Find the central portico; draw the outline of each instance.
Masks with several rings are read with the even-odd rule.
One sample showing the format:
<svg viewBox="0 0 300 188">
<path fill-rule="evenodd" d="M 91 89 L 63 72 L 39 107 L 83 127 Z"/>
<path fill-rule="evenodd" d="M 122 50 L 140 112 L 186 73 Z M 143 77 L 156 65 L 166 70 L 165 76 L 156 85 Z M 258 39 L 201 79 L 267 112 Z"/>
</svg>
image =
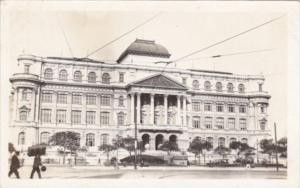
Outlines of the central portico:
<svg viewBox="0 0 300 188">
<path fill-rule="evenodd" d="M 161 74 L 157 74 L 128 85 L 128 90 L 130 98 L 130 124 L 133 125 L 137 122 L 138 133 L 138 137 L 142 140 L 144 144 L 149 144 L 151 149 L 157 149 L 158 145 L 162 143 L 165 140 L 176 142 L 182 142 L 186 140 L 183 135 L 187 130 L 186 116 L 187 108 L 187 98 L 186 94 L 187 88 L 181 84 L 166 76 Z"/>
</svg>

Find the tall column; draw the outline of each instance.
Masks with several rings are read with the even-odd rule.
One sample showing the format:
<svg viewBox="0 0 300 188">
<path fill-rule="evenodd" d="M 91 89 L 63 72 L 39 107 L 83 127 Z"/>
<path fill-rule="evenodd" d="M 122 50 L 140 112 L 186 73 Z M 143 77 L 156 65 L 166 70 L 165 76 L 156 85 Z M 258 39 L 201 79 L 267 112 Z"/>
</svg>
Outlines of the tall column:
<svg viewBox="0 0 300 188">
<path fill-rule="evenodd" d="M 183 126 L 187 125 L 186 124 L 186 108 L 187 110 L 186 105 L 186 98 L 184 95 L 183 100 Z"/>
<path fill-rule="evenodd" d="M 181 117 L 180 119 L 181 115 L 181 111 L 180 113 L 181 109 L 181 105 L 180 96 L 177 96 L 177 111 L 176 120 L 176 124 L 179 125 L 181 124 Z"/>
<path fill-rule="evenodd" d="M 14 92 L 13 95 L 13 101 L 14 105 L 13 112 L 13 116 L 12 120 L 15 121 L 19 118 L 17 117 L 18 105 L 18 88 L 15 88 L 13 92 Z"/>
<path fill-rule="evenodd" d="M 139 93 L 137 93 L 137 124 L 140 124 L 141 120 L 140 122 L 141 118 L 140 116 L 141 114 L 141 94 Z"/>
<path fill-rule="evenodd" d="M 150 96 L 150 122 L 149 122 L 152 126 L 154 123 L 154 94 L 151 93 Z"/>
<path fill-rule="evenodd" d="M 131 118 L 131 124 L 134 124 L 134 109 L 135 111 L 134 102 L 134 93 L 130 94 L 131 96 L 131 106 L 130 104 L 131 108 L 131 112 L 130 110 Z"/>
<path fill-rule="evenodd" d="M 164 120 L 164 124 L 167 125 L 168 124 L 167 119 L 168 121 L 168 95 L 164 95 L 164 118 L 165 116 Z"/>
</svg>

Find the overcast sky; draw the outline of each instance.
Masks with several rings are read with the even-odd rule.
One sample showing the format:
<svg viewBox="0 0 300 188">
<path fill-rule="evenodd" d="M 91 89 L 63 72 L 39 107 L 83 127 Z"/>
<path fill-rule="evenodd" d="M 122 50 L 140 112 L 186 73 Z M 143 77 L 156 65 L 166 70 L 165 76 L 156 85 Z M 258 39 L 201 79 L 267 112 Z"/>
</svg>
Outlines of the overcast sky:
<svg viewBox="0 0 300 188">
<path fill-rule="evenodd" d="M 63 56 L 72 57 L 62 31 L 64 31 L 75 57 L 83 57 L 94 50 L 124 33 L 156 14 L 159 10 L 158 6 L 146 11 L 140 9 L 132 8 L 125 11 L 113 10 L 106 6 L 99 6 L 90 11 L 83 7 L 71 11 L 53 10 L 49 11 L 45 7 L 10 11 L 8 18 L 9 24 L 6 32 L 9 42 L 10 74 L 14 73 L 18 55 L 25 53 L 40 56 Z M 177 63 L 177 67 L 188 68 L 193 68 L 233 72 L 237 74 L 264 74 L 266 79 L 264 88 L 271 95 L 269 111 L 269 125 L 273 129 L 273 122 L 277 122 L 279 137 L 286 135 L 286 112 L 287 108 L 286 97 L 286 86 L 287 40 L 286 17 L 282 17 L 281 19 L 222 44 L 188 58 L 189 59 L 200 58 L 193 61 L 183 61 Z M 152 21 L 90 57 L 101 60 L 116 60 L 123 50 L 137 38 L 154 40 L 168 49 L 171 54 L 171 59 L 175 59 L 229 37 L 277 17 L 282 16 L 283 12 L 265 11 L 250 12 L 236 11 L 205 11 L 180 8 L 165 8 L 162 14 Z M 225 57 L 216 59 L 204 58 L 208 56 L 258 50 L 271 49 L 273 50 L 263 52 Z"/>
</svg>

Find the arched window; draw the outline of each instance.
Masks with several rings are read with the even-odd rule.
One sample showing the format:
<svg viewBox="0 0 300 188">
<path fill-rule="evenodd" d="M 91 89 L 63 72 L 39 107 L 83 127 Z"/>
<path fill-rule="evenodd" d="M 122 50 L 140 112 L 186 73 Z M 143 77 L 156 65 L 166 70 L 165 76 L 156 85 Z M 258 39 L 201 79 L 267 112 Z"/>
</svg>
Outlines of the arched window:
<svg viewBox="0 0 300 188">
<path fill-rule="evenodd" d="M 109 135 L 107 134 L 101 134 L 100 139 L 100 145 L 105 145 L 109 144 Z"/>
<path fill-rule="evenodd" d="M 210 143 L 213 148 L 213 137 L 208 137 L 207 136 L 206 141 Z"/>
<path fill-rule="evenodd" d="M 124 112 L 121 112 L 117 114 L 117 119 L 118 125 L 124 125 L 125 123 L 125 116 Z"/>
<path fill-rule="evenodd" d="M 25 143 L 25 133 L 24 132 L 20 132 L 18 136 L 18 145 L 24 145 Z"/>
<path fill-rule="evenodd" d="M 227 91 L 229 92 L 233 92 L 234 91 L 234 87 L 232 83 L 228 83 L 227 86 Z"/>
<path fill-rule="evenodd" d="M 46 68 L 44 74 L 44 78 L 49 80 L 53 79 L 53 72 L 51 68 Z"/>
<path fill-rule="evenodd" d="M 110 82 L 110 75 L 108 73 L 104 73 L 102 76 L 102 83 L 105 84 L 109 84 Z"/>
<path fill-rule="evenodd" d="M 200 85 L 198 80 L 194 80 L 192 84 L 193 88 L 193 89 L 198 90 Z"/>
<path fill-rule="evenodd" d="M 216 91 L 221 92 L 222 90 L 222 83 L 221 82 L 217 82 L 216 85 Z"/>
<path fill-rule="evenodd" d="M 221 147 L 225 147 L 225 138 L 224 137 L 220 137 L 218 140 L 218 146 Z"/>
<path fill-rule="evenodd" d="M 27 119 L 27 111 L 20 111 L 19 115 L 20 117 L 19 116 L 20 121 L 26 121 Z"/>
<path fill-rule="evenodd" d="M 96 81 L 96 73 L 94 72 L 90 72 L 88 75 L 88 82 L 93 83 L 97 82 Z"/>
<path fill-rule="evenodd" d="M 205 81 L 204 85 L 204 89 L 208 91 L 209 90 L 211 90 L 211 83 L 209 81 Z"/>
<path fill-rule="evenodd" d="M 230 143 L 236 142 L 238 140 L 235 138 L 230 138 Z"/>
<path fill-rule="evenodd" d="M 81 82 L 82 80 L 82 73 L 79 71 L 75 71 L 74 74 L 74 81 Z"/>
<path fill-rule="evenodd" d="M 243 143 L 248 144 L 248 139 L 246 138 L 242 138 L 241 141 Z"/>
<path fill-rule="evenodd" d="M 239 93 L 244 93 L 245 92 L 245 88 L 244 84 L 239 84 L 238 89 Z"/>
<path fill-rule="evenodd" d="M 42 132 L 40 136 L 40 143 L 47 144 L 48 144 L 49 139 L 50 135 L 50 133 L 48 132 Z"/>
<path fill-rule="evenodd" d="M 125 97 L 121 96 L 119 98 L 119 106 L 124 106 L 124 98 Z"/>
<path fill-rule="evenodd" d="M 92 133 L 90 133 L 86 135 L 86 146 L 94 146 L 95 144 L 95 135 Z"/>
<path fill-rule="evenodd" d="M 60 70 L 59 75 L 59 80 L 64 81 L 66 81 L 68 76 L 67 72 L 64 68 L 63 70 Z"/>
</svg>

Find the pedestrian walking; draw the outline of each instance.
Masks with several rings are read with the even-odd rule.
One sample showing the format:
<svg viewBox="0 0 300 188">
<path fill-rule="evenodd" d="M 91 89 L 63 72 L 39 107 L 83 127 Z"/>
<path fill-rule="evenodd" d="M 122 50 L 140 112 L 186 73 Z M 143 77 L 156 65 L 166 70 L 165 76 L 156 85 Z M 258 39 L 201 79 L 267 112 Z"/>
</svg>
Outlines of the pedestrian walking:
<svg viewBox="0 0 300 188">
<path fill-rule="evenodd" d="M 19 154 L 19 151 L 16 151 L 13 155 L 11 161 L 10 170 L 8 174 L 9 177 L 14 173 L 19 180 L 20 177 L 18 171 L 18 170 L 20 167 L 20 162 L 18 158 Z"/>
<path fill-rule="evenodd" d="M 30 178 L 32 179 L 34 175 L 35 172 L 37 172 L 40 179 L 41 177 L 41 175 L 39 166 L 42 166 L 41 159 L 39 154 L 37 154 L 34 159 L 33 166 L 31 173 L 31 174 Z"/>
</svg>

